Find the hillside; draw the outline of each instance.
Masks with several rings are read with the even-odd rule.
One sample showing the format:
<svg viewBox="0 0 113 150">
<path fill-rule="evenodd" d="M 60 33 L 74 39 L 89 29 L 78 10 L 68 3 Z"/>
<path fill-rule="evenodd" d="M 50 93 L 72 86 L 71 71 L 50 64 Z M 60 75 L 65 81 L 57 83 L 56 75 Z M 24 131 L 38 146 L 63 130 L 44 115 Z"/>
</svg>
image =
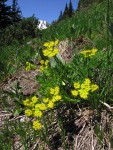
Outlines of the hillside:
<svg viewBox="0 0 113 150">
<path fill-rule="evenodd" d="M 69 19 L 63 20 L 59 23 L 52 26 L 45 31 L 44 32 L 43 34 L 45 39 L 51 40 L 57 38 L 61 40 L 67 38 L 65 37 L 72 38 L 78 38 L 81 36 L 87 37 L 88 38 L 94 42 L 95 44 L 97 43 L 98 48 L 101 48 L 106 46 L 106 44 L 107 44 L 105 39 L 107 39 L 107 32 L 108 24 L 107 19 L 108 21 L 107 14 L 107 8 L 106 1 L 104 1 L 99 3 L 95 3 L 88 8 L 81 11 L 80 12 L 76 11 L 74 16 L 73 17 Z M 113 3 L 113 2 L 110 2 L 109 11 L 109 28 L 112 23 L 113 15 L 112 7 Z M 110 29 L 110 37 L 112 31 Z M 101 43 L 102 43 L 102 47 L 101 47 Z M 109 39 L 112 40 L 112 38 Z M 48 36 L 49 34 L 49 38 Z M 112 41 L 111 42 L 112 44 Z"/>
<path fill-rule="evenodd" d="M 97 5 L 102 2 L 106 0 L 79 0 L 78 6 L 77 10 L 80 11 L 83 9 L 86 9 L 92 5 L 96 4 Z"/>
<path fill-rule="evenodd" d="M 113 45 L 113 4 L 112 0 L 79 0 L 78 9 L 76 10 L 71 18 L 67 18 L 53 24 L 46 29 L 39 31 L 40 30 L 35 30 L 33 22 L 34 18 L 28 18 L 29 24 L 32 24 L 32 29 L 25 21 L 26 27 L 23 32 L 20 28 L 21 23 L 15 27 L 15 37 L 14 40 L 10 31 L 13 31 L 13 26 L 6 29 L 5 34 L 2 38 L 3 46 L 1 46 L 0 65 L 0 74 L 1 86 L 0 90 L 1 94 L 0 99 L 0 149 L 7 150 L 16 149 L 25 150 L 87 150 L 113 150 L 113 62 L 113 51 L 112 53 Z M 28 38 L 22 39 L 19 37 L 23 37 L 24 32 Z M 27 35 L 32 34 L 31 38 Z M 33 38 L 34 34 L 36 34 L 35 38 Z M 10 44 L 8 42 L 13 39 Z"/>
</svg>

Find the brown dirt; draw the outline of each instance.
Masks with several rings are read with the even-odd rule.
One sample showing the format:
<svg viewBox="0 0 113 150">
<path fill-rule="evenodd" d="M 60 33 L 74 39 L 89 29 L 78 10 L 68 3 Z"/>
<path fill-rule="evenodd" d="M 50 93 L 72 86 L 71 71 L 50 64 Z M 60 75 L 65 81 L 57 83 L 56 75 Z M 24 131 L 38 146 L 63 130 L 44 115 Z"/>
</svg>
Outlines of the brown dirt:
<svg viewBox="0 0 113 150">
<path fill-rule="evenodd" d="M 8 82 L 2 85 L 2 89 L 5 91 L 10 91 L 14 89 L 17 83 L 19 83 L 19 85 L 21 88 L 22 93 L 25 95 L 29 95 L 33 94 L 37 90 L 39 86 L 35 78 L 36 78 L 36 76 L 39 72 L 39 66 L 34 70 L 27 71 L 24 69 L 22 70 L 17 72 L 13 77 L 8 80 Z"/>
<path fill-rule="evenodd" d="M 57 118 L 59 116 L 63 121 L 62 127 L 63 125 L 63 130 L 65 130 L 65 140 L 67 147 L 65 149 L 63 143 L 59 142 L 62 140 L 61 135 L 61 131 L 58 126 L 58 120 L 54 121 L 53 125 L 49 132 L 51 133 L 51 136 L 50 137 L 52 145 L 53 145 L 52 150 L 66 150 L 64 149 L 73 150 L 113 150 L 113 148 L 111 145 L 113 141 L 113 115 L 112 115 L 106 110 L 102 110 L 102 112 L 100 113 L 96 111 L 98 110 L 92 110 L 88 108 L 82 108 L 84 109 L 79 108 L 79 109 L 75 106 L 77 105 L 71 106 L 74 104 L 70 104 L 71 108 L 69 110 L 69 106 L 68 104 L 68 109 L 65 107 L 64 109 L 58 110 L 58 111 L 54 113 L 57 114 Z M 75 109 L 75 110 L 73 109 L 74 107 Z M 53 128 L 53 132 L 52 130 Z M 97 131 L 98 129 L 98 133 Z"/>
<path fill-rule="evenodd" d="M 18 83 L 21 88 L 21 93 L 22 91 L 23 95 L 28 96 L 36 92 L 37 89 L 38 91 L 39 85 L 36 80 L 35 78 L 36 76 L 39 72 L 39 66 L 37 66 L 37 68 L 35 70 L 27 71 L 24 69 L 23 69 L 19 71 L 12 77 L 6 82 L 1 84 L 0 86 L 0 90 L 1 94 L 0 97 L 1 101 L 3 100 L 4 92 L 8 91 L 9 93 L 9 91 L 13 92 L 13 90 L 15 90 L 17 83 Z M 9 112 L 7 111 L 3 111 L 5 110 L 1 107 L 3 106 L 0 106 L 0 127 L 1 129 L 4 123 L 4 120 L 8 119 L 13 115 Z M 12 101 L 9 98 L 8 102 L 9 100 L 9 103 L 12 103 L 9 105 L 13 105 Z"/>
</svg>

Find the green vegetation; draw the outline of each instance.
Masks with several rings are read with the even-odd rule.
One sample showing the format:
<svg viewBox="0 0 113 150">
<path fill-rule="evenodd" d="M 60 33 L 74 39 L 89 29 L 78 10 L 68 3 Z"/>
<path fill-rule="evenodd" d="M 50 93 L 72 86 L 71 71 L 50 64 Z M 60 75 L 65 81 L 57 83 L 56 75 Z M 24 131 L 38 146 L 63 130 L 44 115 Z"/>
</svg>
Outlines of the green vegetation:
<svg viewBox="0 0 113 150">
<path fill-rule="evenodd" d="M 63 12 L 61 10 L 59 17 L 57 21 L 58 22 L 64 19 L 69 18 L 73 16 L 74 12 L 73 6 L 71 0 L 70 1 L 68 5 L 67 4 L 66 2 L 65 8 Z"/>
<path fill-rule="evenodd" d="M 22 18 L 20 8 L 18 6 L 17 0 L 13 0 L 12 6 L 7 6 L 6 3 L 8 0 L 1 0 L 0 3 L 0 9 L 1 7 L 0 12 L 0 28 L 3 29 L 10 25 L 12 25 L 17 22 L 19 22 Z"/>
<path fill-rule="evenodd" d="M 76 11 L 71 18 L 66 18 L 57 22 L 45 30 L 40 31 L 36 29 L 37 20 L 34 16 L 30 18 L 24 19 L 16 25 L 5 28 L 2 32 L 1 40 L 3 44 L 1 45 L 0 66 L 0 76 L 1 82 L 6 81 L 14 75 L 19 70 L 23 69 L 30 72 L 38 67 L 38 73 L 36 76 L 36 80 L 39 84 L 39 88 L 34 93 L 26 95 L 22 92 L 22 88 L 18 82 L 13 90 L 7 91 L 1 91 L 1 100 L 0 102 L 4 110 L 11 114 L 10 118 L 7 118 L 0 132 L 0 149 L 8 150 L 15 149 L 19 149 L 23 146 L 25 150 L 33 149 L 56 149 L 61 148 L 65 150 L 70 149 L 74 149 L 74 147 L 83 149 L 83 146 L 88 142 L 84 140 L 82 144 L 80 138 L 87 137 L 87 131 L 90 139 L 96 141 L 96 145 L 92 142 L 86 145 L 90 145 L 87 149 L 94 147 L 96 150 L 96 146 L 100 149 L 105 149 L 105 145 L 109 146 L 109 149 L 113 147 L 112 140 L 113 142 L 113 132 L 112 128 L 113 114 L 112 110 L 113 102 L 113 51 L 112 53 L 113 45 L 113 32 L 112 28 L 113 22 L 113 9 L 112 11 L 113 3 L 111 0 L 107 0 L 107 6 L 105 1 L 101 1 L 94 3 L 86 10 Z M 72 51 L 70 60 L 66 52 L 68 49 L 68 55 L 70 51 Z M 79 1 L 79 6 L 88 1 Z M 19 144 L 16 144 L 17 148 L 15 148 L 15 140 L 18 139 Z M 106 122 L 104 117 L 106 114 L 107 122 Z M 11 37 L 7 37 L 8 33 Z M 20 122 L 20 118 L 24 120 Z M 13 37 L 12 31 L 15 35 Z M 9 46 L 9 40 L 11 40 L 10 44 Z M 19 39 L 18 36 L 22 36 Z M 6 144 L 5 141 L 9 141 Z"/>
</svg>

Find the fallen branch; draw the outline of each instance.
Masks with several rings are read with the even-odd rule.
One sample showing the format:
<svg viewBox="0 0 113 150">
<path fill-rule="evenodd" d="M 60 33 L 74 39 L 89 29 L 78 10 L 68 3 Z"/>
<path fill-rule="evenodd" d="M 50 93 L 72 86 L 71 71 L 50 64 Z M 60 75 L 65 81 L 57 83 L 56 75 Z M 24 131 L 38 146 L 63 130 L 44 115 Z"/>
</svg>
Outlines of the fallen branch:
<svg viewBox="0 0 113 150">
<path fill-rule="evenodd" d="M 104 102 L 100 102 L 105 106 L 106 106 L 106 107 L 109 111 L 113 111 L 113 107 L 112 107 L 108 104 Z"/>
<path fill-rule="evenodd" d="M 8 113 L 10 114 L 4 114 L 0 115 L 0 117 L 11 116 L 12 116 L 12 113 Z"/>
</svg>

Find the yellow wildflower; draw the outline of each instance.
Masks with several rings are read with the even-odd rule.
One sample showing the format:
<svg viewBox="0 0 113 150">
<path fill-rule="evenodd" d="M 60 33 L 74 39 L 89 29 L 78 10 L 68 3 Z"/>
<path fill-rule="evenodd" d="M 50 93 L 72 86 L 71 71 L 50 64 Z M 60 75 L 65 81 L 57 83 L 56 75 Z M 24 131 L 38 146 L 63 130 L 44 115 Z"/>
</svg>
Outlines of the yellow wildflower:
<svg viewBox="0 0 113 150">
<path fill-rule="evenodd" d="M 54 95 L 60 94 L 59 93 L 60 89 L 57 85 L 54 90 Z"/>
<path fill-rule="evenodd" d="M 35 109 L 34 113 L 34 117 L 40 117 L 41 118 L 43 114 L 42 113 L 39 109 Z"/>
<path fill-rule="evenodd" d="M 56 46 L 58 44 L 59 40 L 54 41 L 56 42 L 52 41 L 44 43 L 43 47 L 44 46 L 48 48 Z"/>
<path fill-rule="evenodd" d="M 44 50 L 43 51 L 43 55 L 49 57 L 50 58 L 54 56 L 59 53 L 59 50 L 55 47 L 58 43 L 60 41 L 56 40 L 55 42 L 53 41 L 47 42 L 43 45 L 47 48 Z"/>
<path fill-rule="evenodd" d="M 52 102 L 55 102 L 61 100 L 63 98 L 59 95 L 56 95 L 52 97 Z"/>
<path fill-rule="evenodd" d="M 43 72 L 46 67 L 47 70 L 49 61 L 47 59 L 44 63 L 44 60 L 42 60 L 39 62 L 43 65 L 39 67 L 41 68 L 39 68 L 41 73 L 42 72 Z"/>
<path fill-rule="evenodd" d="M 26 106 L 28 106 L 30 102 L 30 101 L 31 100 L 27 99 L 23 101 L 23 104 Z"/>
<path fill-rule="evenodd" d="M 35 109 L 38 109 L 43 111 L 47 109 L 46 105 L 43 103 L 39 104 L 37 104 L 35 105 Z"/>
<path fill-rule="evenodd" d="M 54 103 L 51 101 L 50 101 L 47 106 L 49 106 L 47 107 L 52 109 L 54 107 Z"/>
<path fill-rule="evenodd" d="M 55 103 L 57 101 L 54 96 L 53 96 L 51 101 Z"/>
<path fill-rule="evenodd" d="M 86 78 L 82 84 L 78 83 L 80 82 L 75 82 L 74 85 L 75 90 L 73 90 L 71 91 L 72 95 L 77 96 L 79 95 L 81 98 L 86 99 L 88 98 L 90 92 L 93 92 L 99 88 L 98 85 L 94 84 L 91 84 L 91 82 L 89 78 Z"/>
<path fill-rule="evenodd" d="M 92 54 L 94 54 L 94 56 L 97 51 L 97 49 L 95 48 L 92 49 Z"/>
<path fill-rule="evenodd" d="M 47 59 L 45 62 L 46 67 L 48 65 L 49 61 Z"/>
<path fill-rule="evenodd" d="M 90 57 L 96 54 L 97 50 L 98 49 L 94 48 L 91 50 L 87 49 L 89 50 L 85 50 L 81 52 L 79 52 L 85 56 L 83 57 Z"/>
<path fill-rule="evenodd" d="M 38 101 L 38 98 L 35 96 L 34 95 L 31 99 L 34 104 Z"/>
<path fill-rule="evenodd" d="M 76 90 L 72 90 L 71 92 L 73 96 L 78 96 L 78 91 Z"/>
<path fill-rule="evenodd" d="M 87 91 L 87 92 L 91 90 L 91 86 L 83 83 L 81 85 L 81 89 Z"/>
<path fill-rule="evenodd" d="M 58 46 L 59 40 L 56 40 L 54 43 L 55 47 L 57 44 Z"/>
<path fill-rule="evenodd" d="M 91 90 L 91 82 L 89 78 L 86 78 L 82 84 L 81 83 L 81 87 L 82 91 L 83 89 L 88 92 L 89 91 Z"/>
<path fill-rule="evenodd" d="M 44 71 L 44 67 L 42 66 L 41 65 L 39 69 L 41 73 L 42 72 Z"/>
<path fill-rule="evenodd" d="M 55 88 L 50 88 L 50 94 L 54 95 L 55 90 L 53 89 Z"/>
<path fill-rule="evenodd" d="M 54 42 L 52 41 L 50 41 L 49 44 L 50 47 L 53 47 L 54 46 Z"/>
<path fill-rule="evenodd" d="M 59 53 L 59 50 L 56 48 L 55 47 L 53 51 L 55 55 Z"/>
<path fill-rule="evenodd" d="M 27 67 L 26 65 L 26 71 L 30 71 L 31 69 L 35 69 L 37 67 L 29 62 L 26 62 Z"/>
<path fill-rule="evenodd" d="M 50 55 L 51 53 L 52 48 L 51 50 L 49 49 L 50 50 L 46 49 L 44 50 L 43 51 L 43 55 L 46 56 Z"/>
<path fill-rule="evenodd" d="M 33 123 L 33 128 L 36 130 L 40 130 L 42 128 L 42 124 L 37 120 L 36 119 Z"/>
<path fill-rule="evenodd" d="M 26 114 L 29 118 L 32 114 L 32 111 L 30 109 L 26 109 L 28 110 L 25 110 L 25 116 Z"/>
<path fill-rule="evenodd" d="M 23 101 L 23 104 L 28 107 L 33 107 L 34 105 L 35 104 L 28 99 L 27 99 Z"/>
<path fill-rule="evenodd" d="M 53 98 L 57 99 L 55 100 L 58 101 L 62 99 L 63 98 L 59 95 L 57 95 Z"/>
<path fill-rule="evenodd" d="M 45 42 L 43 46 L 48 47 L 49 46 L 49 42 L 46 42 L 46 44 Z"/>
<path fill-rule="evenodd" d="M 96 91 L 99 87 L 98 85 L 94 84 L 91 85 L 91 90 L 92 92 Z"/>
<path fill-rule="evenodd" d="M 79 92 L 81 98 L 86 99 L 88 98 L 88 94 L 89 94 L 87 91 L 80 89 Z"/>
<path fill-rule="evenodd" d="M 29 62 L 26 62 L 27 67 L 29 64 Z"/>
<path fill-rule="evenodd" d="M 43 102 L 46 103 L 50 102 L 49 101 L 49 98 L 43 98 Z"/>
<path fill-rule="evenodd" d="M 44 60 L 42 60 L 39 62 L 43 65 L 44 64 Z"/>
<path fill-rule="evenodd" d="M 88 84 L 85 88 L 85 91 L 89 92 L 91 90 L 91 86 L 89 85 Z"/>
<path fill-rule="evenodd" d="M 80 87 L 80 83 L 79 82 L 75 82 L 74 85 L 74 86 L 75 89 L 79 89 Z"/>
<path fill-rule="evenodd" d="M 49 59 L 50 58 L 56 55 L 54 52 L 50 52 L 48 55 Z"/>
<path fill-rule="evenodd" d="M 86 78 L 84 82 L 85 85 L 90 85 L 91 83 L 90 79 L 88 78 Z"/>
<path fill-rule="evenodd" d="M 81 89 L 85 89 L 86 86 L 83 82 L 81 85 Z"/>
<path fill-rule="evenodd" d="M 26 71 L 30 71 L 31 69 L 30 65 L 29 67 L 28 65 L 26 68 Z"/>
</svg>

